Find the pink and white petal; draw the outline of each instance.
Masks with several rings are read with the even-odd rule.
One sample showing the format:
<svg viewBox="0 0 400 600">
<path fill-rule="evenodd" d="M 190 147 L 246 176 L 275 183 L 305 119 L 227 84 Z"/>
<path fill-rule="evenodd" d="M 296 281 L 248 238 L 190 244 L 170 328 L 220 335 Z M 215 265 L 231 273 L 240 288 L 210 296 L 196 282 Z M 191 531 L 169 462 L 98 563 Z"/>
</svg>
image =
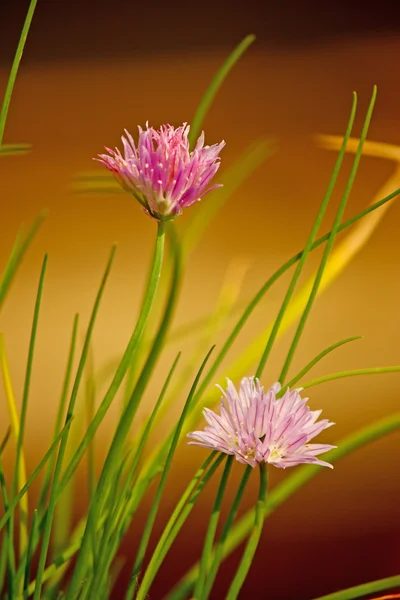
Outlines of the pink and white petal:
<svg viewBox="0 0 400 600">
<path fill-rule="evenodd" d="M 304 449 L 302 449 L 302 453 L 306 455 L 310 455 L 315 456 L 320 454 L 331 450 L 336 448 L 338 447 L 334 445 L 322 444 L 308 444 L 304 446 Z"/>
</svg>

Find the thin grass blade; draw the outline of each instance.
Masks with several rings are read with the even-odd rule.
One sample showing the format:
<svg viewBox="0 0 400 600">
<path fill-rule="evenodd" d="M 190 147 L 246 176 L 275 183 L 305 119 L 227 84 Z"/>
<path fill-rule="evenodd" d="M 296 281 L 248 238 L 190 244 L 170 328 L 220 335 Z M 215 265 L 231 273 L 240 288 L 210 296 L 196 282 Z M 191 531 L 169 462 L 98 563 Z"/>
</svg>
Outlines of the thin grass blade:
<svg viewBox="0 0 400 600">
<path fill-rule="evenodd" d="M 16 494 L 17 488 L 21 489 L 26 480 L 26 473 L 23 481 L 19 480 L 18 474 L 20 462 L 23 466 L 25 471 L 25 464 L 23 447 L 28 401 L 36 339 L 40 309 L 48 258 L 47 253 L 44 258 L 41 270 L 35 304 L 28 354 L 22 401 L 16 452 L 14 475 L 12 483 L 12 498 Z M 21 500 L 20 511 L 20 523 L 19 525 L 21 540 L 19 551 L 21 560 L 27 549 L 27 541 L 28 535 L 27 531 L 28 525 L 28 497 L 27 495 Z M 23 535 L 24 543 L 22 543 L 22 531 Z"/>
<path fill-rule="evenodd" d="M 136 586 L 136 580 L 139 574 L 143 561 L 161 500 L 167 477 L 172 464 L 172 460 L 176 450 L 184 422 L 201 376 L 209 358 L 215 347 L 212 347 L 203 361 L 191 388 L 180 417 L 175 429 L 170 448 L 167 456 L 158 488 L 152 505 L 148 517 L 139 547 L 136 560 L 134 564 L 131 578 L 131 582 Z M 141 585 L 138 595 L 138 600 L 145 598 L 147 591 L 143 590 Z"/>
<path fill-rule="evenodd" d="M 307 383 L 302 384 L 303 389 L 309 388 L 326 382 L 349 377 L 369 375 L 377 375 L 381 374 L 388 373 L 400 372 L 400 366 L 390 366 L 386 367 L 367 368 L 345 371 L 340 372 L 326 375 L 315 379 Z"/>
<path fill-rule="evenodd" d="M 377 89 L 375 85 L 362 130 L 359 146 L 356 153 L 351 171 L 332 227 L 330 237 L 324 249 L 323 255 L 312 286 L 306 305 L 302 314 L 280 375 L 278 380 L 284 382 L 307 320 L 314 302 L 317 296 L 318 292 L 328 261 L 347 203 L 357 172 L 362 153 L 363 147 L 369 128 L 376 99 Z"/>
<path fill-rule="evenodd" d="M 306 374 L 319 362 L 326 356 L 338 348 L 351 342 L 357 340 L 362 339 L 362 336 L 356 336 L 354 337 L 346 338 L 332 345 L 325 349 L 320 353 L 311 361 L 295 376 L 285 385 L 277 395 L 277 397 L 283 396 L 285 388 L 291 388 Z"/>
<path fill-rule="evenodd" d="M 14 498 L 10 501 L 9 506 L 0 520 L 0 531 L 9 520 L 15 508 L 26 493 L 56 449 L 58 444 L 66 433 L 70 426 L 71 420 L 63 427 L 60 433 L 54 441 L 28 479 L 23 487 Z"/>
<path fill-rule="evenodd" d="M 8 520 L 7 529 L 3 542 L 5 545 L 6 564 L 8 589 L 10 598 L 14 598 L 16 590 L 15 552 L 14 545 L 13 524 L 12 520 Z M 2 459 L 0 455 L 0 489 L 5 513 L 9 512 L 9 502 Z"/>
<path fill-rule="evenodd" d="M 0 444 L 0 456 L 2 456 L 10 438 L 11 432 L 11 427 L 10 425 L 7 429 L 5 434 Z"/>
<path fill-rule="evenodd" d="M 0 332 L 0 364 L 2 373 L 5 392 L 13 434 L 18 446 L 18 441 L 20 438 L 20 433 L 21 429 L 17 406 L 9 369 L 4 337 Z M 28 497 L 21 498 L 20 513 L 19 539 L 20 555 L 21 557 L 26 550 L 28 538 L 27 528 L 28 506 Z M 20 450 L 20 459 L 15 467 L 11 494 L 10 501 L 12 502 L 17 490 L 13 488 L 15 481 L 19 490 L 23 488 L 27 479 L 25 458 L 23 452 Z M 10 518 L 9 531 L 9 535 L 13 535 L 14 529 L 14 514 L 12 513 Z"/>
<path fill-rule="evenodd" d="M 42 579 L 45 566 L 50 539 L 52 525 L 58 493 L 59 482 L 67 443 L 69 430 L 67 430 L 66 435 L 62 438 L 55 466 L 53 479 L 50 493 L 49 502 L 44 522 L 43 536 L 39 559 L 34 596 L 34 600 L 39 600 L 42 586 Z M 80 360 L 66 415 L 66 423 L 73 417 L 76 400 L 88 354 L 91 339 L 99 307 L 115 255 L 116 247 L 113 245 L 94 305 L 90 319 Z"/>
<path fill-rule="evenodd" d="M 0 148 L 2 145 L 7 117 L 12 94 L 19 67 L 28 34 L 33 17 L 37 2 L 37 0 L 31 0 L 29 6 L 28 10 L 17 47 L 12 66 L 0 112 Z"/>
<path fill-rule="evenodd" d="M 171 367 L 163 386 L 154 408 L 147 422 L 139 441 L 138 446 L 134 443 L 131 450 L 134 450 L 134 457 L 122 489 L 114 482 L 114 487 L 118 490 L 119 500 L 117 497 L 111 505 L 109 517 L 105 520 L 104 530 L 100 546 L 101 555 L 95 572 L 92 586 L 90 591 L 92 596 L 98 594 L 105 574 L 113 558 L 119 542 L 122 536 L 119 532 L 121 523 L 126 524 L 126 520 L 129 514 L 129 500 L 134 494 L 134 488 L 132 488 L 137 472 L 137 468 L 141 459 L 156 417 L 164 398 L 182 353 L 178 353 Z M 110 542 L 110 536 L 113 530 L 117 544 Z"/>
<path fill-rule="evenodd" d="M 288 306 L 306 261 L 313 245 L 336 184 L 337 180 L 342 164 L 344 158 L 346 145 L 351 133 L 355 118 L 357 103 L 357 97 L 354 93 L 352 107 L 350 116 L 343 142 L 329 183 L 321 205 L 305 246 L 302 256 L 297 265 L 288 289 L 268 338 L 260 361 L 256 371 L 256 377 L 260 378 L 262 374 L 283 320 Z"/>
<path fill-rule="evenodd" d="M 22 232 L 19 233 L 8 263 L 0 281 L 0 310 L 9 291 L 17 270 L 21 263 L 29 247 L 46 217 L 46 211 L 42 211 L 38 216 L 27 233 L 24 239 L 22 241 Z"/>
<path fill-rule="evenodd" d="M 140 590 L 149 589 L 164 559 L 186 520 L 190 514 L 198 497 L 221 463 L 224 459 L 224 455 L 220 453 L 216 455 L 214 451 L 206 460 L 193 478 L 174 511 L 158 543 L 147 568 L 141 585 Z M 130 600 L 129 592 L 125 600 Z M 141 600 L 138 596 L 137 600 Z"/>
<path fill-rule="evenodd" d="M 370 595 L 381 591 L 400 587 L 400 575 L 389 577 L 373 581 L 352 587 L 316 598 L 315 600 L 352 600 Z M 385 596 L 385 598 L 376 598 L 376 600 L 388 600 L 400 597 L 397 595 L 393 595 Z"/>
<path fill-rule="evenodd" d="M 87 427 L 93 421 L 95 414 L 96 392 L 96 385 L 94 377 L 94 365 L 93 350 L 89 348 L 85 386 L 85 408 Z M 94 437 L 87 447 L 88 480 L 89 499 L 91 499 L 94 494 L 96 485 L 95 472 L 95 454 Z"/>
<path fill-rule="evenodd" d="M 66 405 L 68 391 L 71 379 L 74 356 L 75 351 L 77 334 L 79 319 L 79 315 L 75 313 L 73 324 L 72 333 L 68 355 L 66 369 L 62 389 L 60 401 L 58 406 L 53 435 L 53 439 L 57 438 L 62 426 L 62 421 Z M 55 463 L 55 458 L 54 455 L 47 465 L 40 494 L 37 505 L 39 514 L 41 514 L 43 510 L 50 483 L 51 477 Z"/>
<path fill-rule="evenodd" d="M 252 34 L 245 37 L 232 52 L 217 72 L 208 88 L 202 98 L 192 121 L 191 128 L 189 136 L 189 140 L 192 147 L 199 134 L 204 119 L 219 89 L 226 78 L 230 71 L 238 61 L 247 49 L 255 40 L 255 35 Z"/>
<path fill-rule="evenodd" d="M 21 143 L 19 144 L 3 144 L 0 148 L 0 156 L 5 156 L 24 155 L 28 154 L 32 149 L 32 145 L 28 144 Z"/>
<path fill-rule="evenodd" d="M 211 516 L 209 522 L 204 542 L 202 555 L 200 561 L 199 576 L 196 583 L 194 594 L 194 598 L 202 599 L 205 585 L 206 575 L 210 567 L 210 558 L 219 519 L 220 515 L 222 502 L 225 492 L 232 465 L 233 456 L 227 456 L 226 463 L 221 479 Z"/>
<path fill-rule="evenodd" d="M 32 562 L 33 555 L 34 551 L 33 544 L 34 537 L 32 534 L 36 531 L 36 527 L 38 515 L 37 509 L 34 509 L 33 516 L 31 526 L 31 532 L 29 537 L 26 556 L 25 569 L 23 588 L 23 594 L 24 600 L 28 600 L 29 596 L 28 588 L 30 577 Z"/>
</svg>

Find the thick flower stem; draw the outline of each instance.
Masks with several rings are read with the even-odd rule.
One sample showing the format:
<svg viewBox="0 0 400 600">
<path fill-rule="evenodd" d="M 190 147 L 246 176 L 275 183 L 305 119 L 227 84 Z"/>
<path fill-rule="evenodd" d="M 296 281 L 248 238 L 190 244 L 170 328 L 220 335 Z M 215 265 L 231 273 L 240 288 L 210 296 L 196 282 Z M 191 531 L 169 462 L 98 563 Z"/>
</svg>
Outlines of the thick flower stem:
<svg viewBox="0 0 400 600">
<path fill-rule="evenodd" d="M 100 516 L 108 488 L 108 482 L 112 480 L 114 471 L 119 468 L 120 454 L 132 423 L 133 418 L 136 412 L 136 395 L 130 400 L 119 423 L 112 442 L 103 467 L 96 492 L 92 500 L 82 541 L 81 548 L 66 597 L 69 600 L 77 598 L 84 578 L 91 561 L 91 533 L 96 526 L 96 519 Z M 151 271 L 140 315 L 135 330 L 139 328 L 142 332 L 148 319 L 152 308 L 158 287 L 162 267 L 165 239 L 165 225 L 159 221 L 156 244 Z"/>
<path fill-rule="evenodd" d="M 268 481 L 268 475 L 266 463 L 260 463 L 260 480 L 259 493 L 255 511 L 255 521 L 253 530 L 245 549 L 242 559 L 227 595 L 226 600 L 236 600 L 250 568 L 261 536 L 265 514 L 265 505 L 267 493 Z"/>
</svg>

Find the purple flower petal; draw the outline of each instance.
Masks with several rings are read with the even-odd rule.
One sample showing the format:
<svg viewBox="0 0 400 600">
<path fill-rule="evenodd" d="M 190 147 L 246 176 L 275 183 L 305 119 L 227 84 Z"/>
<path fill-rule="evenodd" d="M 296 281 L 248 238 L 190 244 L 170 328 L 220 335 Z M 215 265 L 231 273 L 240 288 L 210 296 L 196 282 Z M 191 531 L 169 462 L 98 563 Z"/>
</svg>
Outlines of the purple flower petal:
<svg viewBox="0 0 400 600">
<path fill-rule="evenodd" d="M 188 137 L 190 128 L 185 122 L 181 127 L 175 128 L 167 124 L 156 130 L 146 124 L 146 129 L 138 128 L 139 132 L 137 146 L 128 130 L 122 138 L 123 156 L 117 148 L 113 150 L 106 148 L 109 155 L 101 154 L 95 159 L 106 167 L 124 189 L 136 196 L 140 194 L 147 213 L 156 218 L 171 218 L 202 198 L 219 184 L 209 185 L 219 168 L 220 162 L 219 154 L 226 142 L 204 147 L 204 132 L 200 135 L 194 150 L 190 153 Z"/>
<path fill-rule="evenodd" d="M 233 455 L 240 462 L 254 467 L 261 462 L 267 462 L 279 468 L 285 468 L 301 464 L 314 464 L 331 467 L 329 463 L 319 460 L 316 456 L 335 447 L 327 444 L 310 444 L 309 441 L 319 433 L 334 424 L 326 419 L 316 422 L 322 411 L 311 411 L 307 403 L 308 398 L 301 398 L 299 389 L 285 391 L 282 397 L 277 399 L 276 395 L 280 389 L 280 384 L 276 383 L 265 392 L 257 378 L 243 378 L 238 391 L 229 379 L 225 391 L 221 388 L 223 395 L 221 401 L 220 416 L 207 408 L 203 412 L 209 425 L 201 432 L 193 432 L 187 437 L 196 440 L 192 443 Z"/>
</svg>

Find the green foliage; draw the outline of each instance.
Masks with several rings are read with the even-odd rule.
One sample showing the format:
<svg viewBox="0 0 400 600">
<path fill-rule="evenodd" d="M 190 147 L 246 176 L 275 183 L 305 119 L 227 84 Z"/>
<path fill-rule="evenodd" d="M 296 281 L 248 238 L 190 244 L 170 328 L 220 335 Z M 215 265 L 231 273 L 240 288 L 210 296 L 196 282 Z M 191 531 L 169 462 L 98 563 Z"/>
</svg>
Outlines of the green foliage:
<svg viewBox="0 0 400 600">
<path fill-rule="evenodd" d="M 20 63 L 28 34 L 35 10 L 37 2 L 37 0 L 30 0 L 29 6 L 19 41 L 14 58 L 7 84 L 0 112 L 0 152 L 3 145 L 4 132 L 6 124 L 10 102 Z M 6 146 L 3 151 L 4 154 L 11 154 L 25 152 L 30 148 L 25 144 L 15 144 Z"/>
<path fill-rule="evenodd" d="M 321 223 L 335 188 L 353 126 L 356 109 L 356 94 L 347 128 L 331 179 L 304 248 L 271 275 L 253 298 L 239 309 L 242 313 L 213 360 L 209 361 L 213 347 L 207 354 L 196 374 L 178 421 L 170 431 L 166 426 L 155 443 L 152 438 L 165 402 L 166 411 L 170 405 L 167 393 L 173 380 L 176 389 L 185 388 L 190 373 L 178 369 L 181 352 L 177 355 L 164 381 L 159 383 L 159 396 L 147 421 L 132 441 L 130 435 L 138 409 L 164 350 L 170 341 L 189 336 L 205 323 L 200 322 L 170 334 L 179 298 L 183 268 L 211 222 L 236 190 L 275 150 L 274 143 L 265 139 L 257 140 L 218 180 L 224 184 L 223 189 L 192 211 L 192 219 L 179 236 L 173 224 L 158 223 L 154 250 L 139 316 L 124 353 L 114 366 L 111 381 L 99 405 L 95 407 L 96 377 L 91 354 L 93 333 L 102 297 L 114 259 L 115 246 L 111 251 L 94 304 L 75 375 L 74 362 L 78 329 L 78 315 L 74 320 L 64 379 L 49 449 L 25 481 L 19 482 L 19 466 L 23 456 L 30 385 L 35 363 L 34 358 L 47 257 L 43 261 L 34 310 L 20 414 L 14 474 L 8 487 L 1 457 L 9 438 L 9 429 L 0 445 L 0 489 L 4 511 L 0 521 L 2 544 L 0 551 L 0 590 L 6 600 L 49 599 L 57 598 L 95 600 L 109 597 L 121 568 L 118 554 L 123 538 L 133 524 L 141 528 L 139 547 L 134 561 L 128 560 L 131 576 L 125 599 L 145 600 L 164 560 L 191 513 L 200 495 L 225 458 L 224 454 L 212 451 L 181 493 L 147 563 L 147 558 L 168 479 L 181 438 L 197 421 L 200 407 L 205 405 L 205 395 L 219 368 L 256 307 L 275 282 L 293 266 L 294 270 L 288 289 L 259 357 L 257 376 L 261 376 L 288 310 L 310 252 L 324 244 L 321 260 L 281 371 L 282 392 L 297 383 L 328 354 L 360 337 L 345 338 L 324 349 L 286 383 L 287 375 L 318 292 L 337 235 L 399 194 L 399 189 L 342 224 L 342 219 L 361 157 L 376 97 L 374 89 L 353 164 L 330 231 L 317 239 Z M 238 520 L 237 515 L 252 469 L 245 467 L 218 539 L 217 531 L 233 459 L 230 455 L 226 460 L 205 537 L 201 559 L 167 595 L 167 600 L 180 600 L 194 593 L 195 600 L 207 600 L 212 590 L 221 562 L 247 539 L 243 555 L 228 592 L 227 600 L 236 600 L 254 559 L 264 520 L 321 470 L 317 466 L 305 466 L 297 469 L 267 495 L 267 465 L 260 466 L 259 494 L 254 507 Z M 219 89 L 232 68 L 256 38 L 250 34 L 235 48 L 212 80 L 200 103 L 191 125 L 190 142 L 192 147 Z M 26 154 L 31 148 L 26 144 L 3 144 L 7 115 L 22 53 L 37 1 L 31 0 L 12 67 L 0 113 L 0 155 Z M 395 414 L 358 431 L 338 442 L 338 448 L 328 453 L 331 463 L 400 428 L 400 414 Z M 22 261 L 45 217 L 42 212 L 26 234 L 19 232 L 0 280 L 0 308 L 5 300 Z M 70 522 L 72 503 L 64 503 L 67 486 L 71 485 L 83 460 L 88 460 L 89 507 L 72 532 L 60 525 Z M 125 385 L 124 405 L 97 481 L 95 436 L 124 381 Z M 108 174 L 84 174 L 75 178 L 76 191 L 91 193 L 118 193 L 123 191 Z M 400 578 L 396 576 L 330 594 L 317 600 L 345 600 L 400 585 Z M 347 377 L 400 371 L 399 366 L 346 370 L 300 384 L 305 388 Z M 86 429 L 80 440 L 74 440 L 70 430 L 76 411 L 78 397 L 85 384 L 86 388 Z M 135 519 L 138 509 L 154 484 L 156 489 L 147 519 L 142 525 Z M 34 482 L 40 486 L 39 497 L 30 519 L 27 509 L 27 493 Z M 166 236 L 168 240 L 168 289 L 159 288 Z M 151 322 L 157 296 L 163 301 L 157 328 Z M 15 517 L 20 532 L 26 532 L 26 543 L 15 544 Z M 206 323 L 217 324 L 214 312 Z M 75 565 L 69 574 L 68 568 L 75 557 Z M 150 455 L 146 456 L 146 447 L 151 447 Z"/>
</svg>

